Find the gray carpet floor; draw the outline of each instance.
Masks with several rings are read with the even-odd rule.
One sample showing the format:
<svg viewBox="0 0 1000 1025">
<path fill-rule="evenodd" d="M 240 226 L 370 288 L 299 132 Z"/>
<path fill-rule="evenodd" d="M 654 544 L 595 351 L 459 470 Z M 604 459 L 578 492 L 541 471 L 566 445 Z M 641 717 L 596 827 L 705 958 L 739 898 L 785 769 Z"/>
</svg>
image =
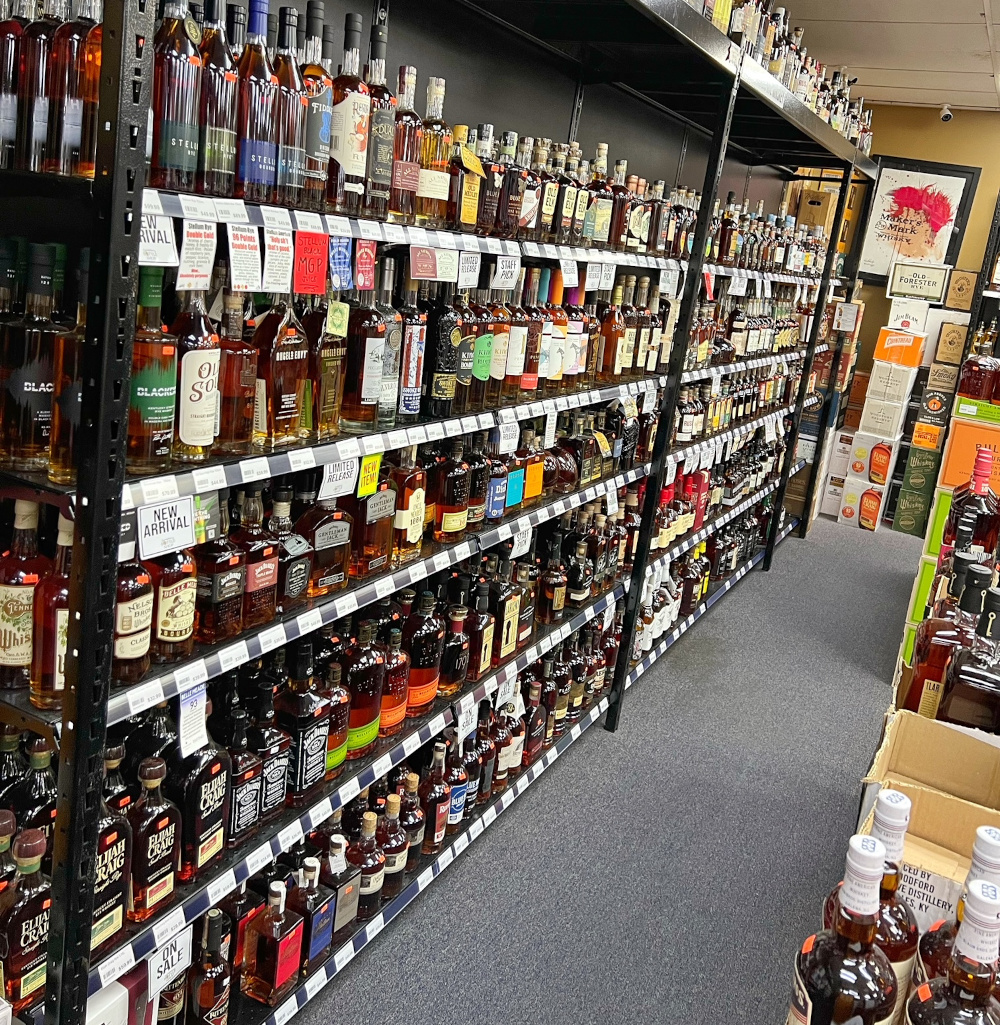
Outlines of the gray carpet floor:
<svg viewBox="0 0 1000 1025">
<path fill-rule="evenodd" d="M 819 924 L 821 900 L 838 879 L 857 811 L 859 783 L 877 743 L 921 542 L 884 529 L 873 535 L 820 520 L 807 541 L 789 537 L 778 550 L 771 574 L 753 571 L 628 692 L 620 729 L 614 736 L 595 725 L 300 1014 L 307 1022 L 400 1023 L 664 1023 L 668 1025 L 777 1025 L 785 1019 L 794 950 Z"/>
</svg>

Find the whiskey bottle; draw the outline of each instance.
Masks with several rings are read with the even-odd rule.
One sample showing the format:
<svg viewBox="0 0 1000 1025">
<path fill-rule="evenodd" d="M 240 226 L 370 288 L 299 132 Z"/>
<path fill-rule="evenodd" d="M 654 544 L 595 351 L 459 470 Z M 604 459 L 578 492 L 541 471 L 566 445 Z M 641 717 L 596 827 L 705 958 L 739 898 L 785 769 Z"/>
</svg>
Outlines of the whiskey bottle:
<svg viewBox="0 0 1000 1025">
<path fill-rule="evenodd" d="M 464 625 L 464 631 L 469 637 L 469 664 L 466 679 L 470 682 L 478 682 L 489 673 L 492 667 L 492 659 L 495 625 L 495 618 L 489 611 L 489 584 L 485 581 L 480 581 L 476 585 L 474 606 L 469 612 Z"/>
<path fill-rule="evenodd" d="M 493 665 L 498 666 L 515 652 L 517 641 L 521 597 L 520 592 L 513 584 L 511 580 L 512 565 L 508 558 L 501 558 L 496 575 L 490 584 L 490 611 L 495 618 L 495 625 L 493 652 Z"/>
<path fill-rule="evenodd" d="M 126 448 L 126 463 L 128 472 L 142 474 L 159 472 L 169 467 L 173 442 L 177 385 L 177 339 L 163 331 L 161 315 L 163 268 L 141 267 L 139 271 L 139 291 L 130 383 L 129 426 Z"/>
<path fill-rule="evenodd" d="M 330 725 L 327 748 L 325 779 L 329 781 L 341 775 L 346 758 L 348 736 L 350 725 L 350 691 L 341 683 L 342 667 L 340 662 L 330 662 L 327 671 L 327 684 L 319 693 L 330 701 L 331 710 Z"/>
<path fill-rule="evenodd" d="M 325 12 L 324 0 L 310 0 L 306 10 L 306 32 L 301 72 L 307 97 L 304 164 L 304 184 L 301 202 L 303 209 L 321 211 L 325 209 L 325 194 L 329 160 L 330 126 L 332 114 L 332 78 L 322 63 L 322 40 Z"/>
<path fill-rule="evenodd" d="M 234 195 L 248 202 L 270 203 L 276 181 L 277 160 L 276 119 L 277 89 L 270 59 L 267 50 L 268 0 L 250 0 L 248 35 L 239 57 L 237 90 L 236 155 L 236 173 Z"/>
<path fill-rule="evenodd" d="M 379 270 L 379 286 L 375 304 L 385 323 L 386 331 L 382 362 L 382 375 L 377 424 L 380 430 L 388 430 L 395 427 L 399 402 L 399 394 L 403 340 L 403 317 L 392 305 L 392 294 L 395 277 L 395 259 L 383 258 Z"/>
<path fill-rule="evenodd" d="M 38 829 L 24 828 L 13 843 L 13 854 L 17 867 L 16 879 L 0 894 L 0 960 L 3 964 L 3 995 L 17 1015 L 43 1000 L 46 977 L 47 943 L 51 897 L 50 879 L 42 870 L 42 861 L 46 848 L 46 839 Z"/>
<path fill-rule="evenodd" d="M 406 712 L 410 666 L 410 657 L 408 653 L 401 650 L 402 632 L 399 627 L 394 627 L 390 631 L 384 683 L 380 708 L 379 737 L 386 737 L 398 734 L 402 729 Z"/>
<path fill-rule="evenodd" d="M 76 315 L 74 329 L 56 337 L 54 346 L 51 408 L 52 414 L 49 443 L 48 478 L 55 483 L 71 484 L 75 481 L 77 457 L 76 437 L 80 426 L 82 395 L 82 357 L 86 329 L 89 271 L 89 248 L 82 248 L 80 252 L 76 276 Z"/>
<path fill-rule="evenodd" d="M 403 890 L 410 845 L 409 834 L 400 821 L 401 797 L 396 793 L 390 793 L 386 799 L 385 813 L 377 827 L 376 840 L 385 857 L 385 872 L 381 898 L 384 904 L 396 897 Z"/>
<path fill-rule="evenodd" d="M 0 728 L 0 776 L 3 781 L 0 785 L 0 807 L 6 807 L 10 804 L 8 798 L 11 790 L 21 782 L 28 770 L 28 762 L 21 752 L 21 731 L 12 725 L 3 724 Z"/>
<path fill-rule="evenodd" d="M 230 757 L 232 761 L 232 789 L 227 847 L 238 847 L 256 832 L 260 822 L 264 784 L 262 758 L 249 749 L 247 732 L 248 728 L 248 717 L 245 709 L 237 708 L 232 711 L 230 733 L 227 742 Z"/>
<path fill-rule="evenodd" d="M 59 514 L 56 555 L 51 573 L 43 577 L 35 589 L 32 636 L 33 645 L 29 697 L 34 707 L 56 709 L 62 707 L 62 693 L 65 688 L 65 667 L 69 618 L 69 578 L 73 541 L 73 522 Z"/>
<path fill-rule="evenodd" d="M 386 84 L 387 27 L 385 17 L 373 18 L 370 35 L 369 54 L 365 77 L 371 98 L 364 206 L 366 216 L 385 221 L 389 211 L 390 188 L 392 183 L 397 100 Z"/>
<path fill-rule="evenodd" d="M 479 705 L 477 728 L 474 738 L 474 745 L 481 769 L 479 788 L 476 799 L 476 804 L 481 805 L 487 802 L 491 796 L 497 756 L 496 746 L 491 736 L 492 709 L 488 699 L 483 699 Z"/>
<path fill-rule="evenodd" d="M 208 743 L 184 758 L 180 743 L 176 748 L 170 761 L 167 783 L 167 795 L 182 810 L 181 855 L 178 877 L 183 882 L 191 881 L 222 857 L 227 840 L 232 792 L 232 761 L 227 751 L 208 736 Z"/>
<path fill-rule="evenodd" d="M 218 385 L 219 417 L 218 431 L 212 450 L 214 455 L 244 455 L 250 452 L 253 432 L 258 353 L 251 340 L 244 338 L 244 300 L 241 293 L 233 293 L 227 289 L 223 294 L 223 309 L 220 338 L 220 363 Z"/>
<path fill-rule="evenodd" d="M 132 830 L 124 814 L 109 807 L 102 794 L 98 822 L 98 837 L 94 876 L 94 907 L 91 931 L 91 952 L 95 953 L 106 948 L 124 926 L 131 890 Z"/>
<path fill-rule="evenodd" d="M 357 289 L 348 324 L 345 365 L 345 383 L 341 414 L 341 428 L 353 431 L 372 431 L 376 426 L 382 386 L 383 359 L 386 342 L 386 321 L 375 306 L 373 289 Z"/>
<path fill-rule="evenodd" d="M 350 692 L 350 725 L 348 733 L 346 758 L 351 760 L 363 757 L 373 750 L 379 735 L 380 712 L 386 669 L 385 648 L 375 643 L 375 622 L 367 620 L 360 625 L 357 642 L 349 647 L 345 655 L 345 684 Z"/>
<path fill-rule="evenodd" d="M 245 583 L 243 593 L 242 620 L 244 630 L 265 624 L 274 620 L 277 601 L 279 550 L 279 541 L 263 526 L 262 483 L 252 483 L 244 486 L 244 499 L 241 516 L 241 524 L 232 531 L 231 542 L 245 556 Z"/>
<path fill-rule="evenodd" d="M 527 770 L 537 759 L 543 750 L 547 726 L 547 709 L 540 704 L 542 683 L 536 680 L 530 684 L 528 704 L 524 717 L 524 731 L 521 761 L 521 767 Z"/>
<path fill-rule="evenodd" d="M 218 379 L 220 360 L 219 338 L 207 314 L 203 291 L 192 290 L 184 293 L 182 310 L 171 327 L 171 333 L 176 337 L 178 350 L 177 398 L 175 416 L 176 427 L 171 454 L 173 459 L 190 463 L 207 461 L 215 436 L 218 396 Z"/>
<path fill-rule="evenodd" d="M 337 507 L 336 499 L 319 501 L 296 521 L 295 530 L 313 547 L 314 555 L 307 593 L 310 598 L 320 597 L 333 592 L 343 590 L 348 586 L 353 532 L 353 518 L 344 510 Z"/>
<path fill-rule="evenodd" d="M 307 598 L 308 586 L 313 564 L 313 551 L 311 545 L 299 534 L 294 532 L 290 513 L 293 494 L 291 487 L 282 483 L 272 490 L 272 511 L 268 523 L 268 529 L 278 542 L 278 578 L 276 600 L 276 612 L 286 613 L 304 605 Z"/>
<path fill-rule="evenodd" d="M 267 822 L 278 814 L 284 807 L 288 781 L 288 769 L 290 758 L 291 736 L 276 725 L 273 691 L 270 681 L 261 680 L 256 688 L 256 698 L 253 719 L 247 730 L 248 748 L 260 758 L 262 765 L 260 821 Z"/>
<path fill-rule="evenodd" d="M 7 890 L 17 875 L 17 867 L 11 851 L 11 842 L 16 832 L 16 819 L 12 812 L 5 808 L 0 808 L 0 894 Z"/>
<path fill-rule="evenodd" d="M 53 282 L 55 261 L 54 246 L 28 244 L 27 283 L 23 316 L 4 324 L 0 378 L 3 390 L 0 400 L 0 442 L 6 463 L 16 470 L 46 470 L 49 454 L 54 353 L 59 339 L 67 332 L 54 322 Z"/>
<path fill-rule="evenodd" d="M 191 550 L 182 550 L 144 561 L 142 564 L 150 578 L 154 593 L 152 616 L 153 624 L 150 641 L 150 656 L 153 663 L 164 664 L 179 661 L 193 652 L 196 597 L 197 593 L 197 568 Z"/>
<path fill-rule="evenodd" d="M 358 910 L 357 921 L 366 921 L 374 917 L 379 910 L 384 882 L 386 857 L 376 840 L 377 814 L 372 811 L 365 811 L 362 817 L 362 827 L 360 837 L 347 847 L 346 858 L 348 863 L 360 869 L 360 877 Z"/>
<path fill-rule="evenodd" d="M 0 690 L 18 689 L 30 685 L 33 647 L 44 639 L 34 634 L 34 607 L 39 581 L 51 572 L 52 562 L 38 551 L 38 504 L 15 499 L 14 527 L 9 551 L 0 557 L 0 651 Z"/>
<path fill-rule="evenodd" d="M 452 129 L 443 118 L 443 109 L 445 94 L 445 79 L 429 77 L 426 98 L 426 116 L 422 121 L 419 149 L 419 175 L 415 198 L 415 218 L 418 225 L 428 228 L 444 228 L 447 224 L 447 213 L 450 184 L 449 164 L 452 152 L 453 140 Z"/>
<path fill-rule="evenodd" d="M 453 283 L 444 283 L 437 300 L 430 309 L 425 352 L 425 363 L 422 392 L 421 411 L 426 418 L 440 419 L 450 417 L 455 396 L 463 329 L 462 316 L 454 306 L 455 288 Z"/>
<path fill-rule="evenodd" d="M 120 544 L 111 675 L 113 685 L 122 686 L 137 683 L 148 670 L 150 662 L 149 654 L 154 596 L 150 575 L 144 566 L 134 559 L 135 541 Z"/>
<path fill-rule="evenodd" d="M 257 449 L 269 451 L 309 439 L 309 430 L 305 425 L 305 384 L 309 374 L 309 349 L 304 329 L 295 312 L 291 298 L 275 296 L 270 311 L 257 322 L 252 344 L 258 351 L 256 387 L 254 410 L 253 445 Z"/>
<path fill-rule="evenodd" d="M 467 678 L 470 655 L 470 640 L 464 629 L 465 621 L 468 615 L 468 609 L 463 606 L 453 606 L 447 611 L 450 623 L 448 633 L 445 639 L 438 690 L 439 696 L 450 697 L 458 693 L 464 686 Z"/>
<path fill-rule="evenodd" d="M 465 814 L 466 805 L 469 799 L 469 775 L 465 768 L 461 741 L 453 730 L 447 738 L 448 750 L 444 781 L 450 788 L 451 793 L 446 826 L 446 835 L 455 835 L 459 830 Z"/>
<path fill-rule="evenodd" d="M 434 744 L 432 762 L 428 775 L 420 786 L 419 791 L 421 806 L 425 816 L 426 825 L 421 854 L 435 856 L 440 853 L 446 832 L 448 817 L 451 805 L 451 787 L 444 781 L 445 767 L 445 744 L 439 741 Z"/>
<path fill-rule="evenodd" d="M 273 1007 L 282 1001 L 295 985 L 301 966 L 304 924 L 302 916 L 286 908 L 286 887 L 281 881 L 269 883 L 267 906 L 249 925 L 246 934 L 241 992 L 250 998 Z"/>
<path fill-rule="evenodd" d="M 350 574 L 352 578 L 363 580 L 387 568 L 391 555 L 396 493 L 390 488 L 388 480 L 383 479 L 376 484 L 374 493 L 362 498 L 346 496 L 343 500 L 353 514 L 354 526 L 351 555 Z"/>
<path fill-rule="evenodd" d="M 450 458 L 440 463 L 435 469 L 436 482 L 435 493 L 437 497 L 435 505 L 434 540 L 443 543 L 456 543 L 464 540 L 468 518 L 470 473 L 468 464 L 463 459 L 463 443 L 459 440 L 452 442 Z"/>
<path fill-rule="evenodd" d="M 879 891 L 885 860 L 885 846 L 873 836 L 855 835 L 850 840 L 843 883 L 840 894 L 841 914 L 836 918 L 834 931 L 823 931 L 808 938 L 795 958 L 793 990 L 788 1019 L 789 1025 L 812 1023 L 827 1025 L 837 1020 L 856 1020 L 873 1024 L 891 1021 L 898 987 L 888 958 L 875 946 L 879 901 Z"/>
<path fill-rule="evenodd" d="M 362 215 L 366 179 L 371 99 L 369 87 L 360 77 L 360 46 L 363 21 L 359 14 L 350 13 L 346 15 L 343 56 L 340 73 L 332 82 L 332 112 L 330 134 L 330 159 L 327 184 L 327 204 L 334 213 L 358 217 Z"/>
<path fill-rule="evenodd" d="M 197 584 L 195 614 L 195 635 L 200 643 L 213 643 L 236 636 L 243 631 L 243 607 L 247 557 L 245 552 L 229 538 L 228 487 L 217 491 L 219 507 L 219 537 L 195 547 L 194 554 L 197 570 Z"/>
<path fill-rule="evenodd" d="M 325 300 L 319 302 L 303 320 L 309 348 L 309 371 L 306 383 L 306 408 L 303 415 L 305 424 L 311 419 L 311 436 L 320 441 L 339 436 L 345 378 L 346 339 L 349 319 L 350 307 L 339 299 L 339 293 L 329 292 Z"/>
<path fill-rule="evenodd" d="M 195 951 L 194 962 L 187 974 L 187 1022 L 191 1025 L 224 1025 L 228 1020 L 232 982 L 232 970 L 229 963 L 230 923 L 226 915 L 218 908 L 211 908 L 202 919 L 202 923 L 199 949 Z"/>
<path fill-rule="evenodd" d="M 403 647 L 409 652 L 411 660 L 406 713 L 407 718 L 417 717 L 429 711 L 437 695 L 445 638 L 444 624 L 435 614 L 435 599 L 432 591 L 424 591 L 420 597 L 418 607 L 405 622 L 402 635 Z"/>
<path fill-rule="evenodd" d="M 140 796 L 129 809 L 127 818 L 132 831 L 134 854 L 132 868 L 128 916 L 129 921 L 144 921 L 172 899 L 175 891 L 175 882 L 181 859 L 181 815 L 176 805 L 164 796 L 160 788 L 167 772 L 166 764 L 162 758 L 146 758 L 139 764 L 138 775 L 141 788 Z"/>
<path fill-rule="evenodd" d="M 416 462 L 417 446 L 407 446 L 399 451 L 399 464 L 390 470 L 389 483 L 396 493 L 393 532 L 392 566 L 398 568 L 419 558 L 422 546 L 426 488 L 426 473 Z"/>
<path fill-rule="evenodd" d="M 562 569 L 561 554 L 563 535 L 558 530 L 551 535 L 547 569 L 541 578 L 538 598 L 535 609 L 535 618 L 538 623 L 545 625 L 561 622 L 564 617 L 568 582 L 566 572 Z"/>
<path fill-rule="evenodd" d="M 358 905 L 360 894 L 360 869 L 348 863 L 346 859 L 347 842 L 344 836 L 334 832 L 329 838 L 327 848 L 320 862 L 320 881 L 331 890 L 334 896 L 332 911 L 332 939 L 334 943 L 341 943 L 346 937 L 357 918 Z"/>
<path fill-rule="evenodd" d="M 277 47 L 273 62 L 273 73 L 277 83 L 275 118 L 277 127 L 278 157 L 274 202 L 281 205 L 301 208 L 304 182 L 305 147 L 309 98 L 295 52 L 295 40 L 299 14 L 294 7 L 282 7 L 279 11 L 279 23 Z"/>
<path fill-rule="evenodd" d="M 290 677 L 288 686 L 275 697 L 276 724 L 291 736 L 286 804 L 298 808 L 306 803 L 314 789 L 325 780 L 331 708 L 329 699 L 319 694 L 315 689 L 312 643 L 311 638 L 298 638 L 290 650 Z"/>
<path fill-rule="evenodd" d="M 232 195 L 235 181 L 237 97 L 238 84 L 236 59 L 230 47 L 225 25 L 221 17 L 221 0 L 205 0 L 205 17 L 199 49 L 202 63 L 199 108 L 199 132 L 197 156 L 197 190 L 206 195 L 228 197 Z"/>
<path fill-rule="evenodd" d="M 306 857 L 302 864 L 300 885 L 293 888 L 287 899 L 288 909 L 302 917 L 303 925 L 301 952 L 300 978 L 305 978 L 314 973 L 325 961 L 329 955 L 332 942 L 336 895 L 334 891 L 320 882 L 320 861 L 314 857 Z"/>
<path fill-rule="evenodd" d="M 420 415 L 425 356 L 428 315 L 417 306 L 418 286 L 407 273 L 404 284 L 402 306 L 398 307 L 402 328 L 402 344 L 400 356 L 399 400 L 396 421 L 399 425 L 415 423 Z"/>
<path fill-rule="evenodd" d="M 133 795 L 121 771 L 120 767 L 125 755 L 125 743 L 109 743 L 104 752 L 104 776 L 102 788 L 102 798 L 112 812 L 125 815 L 133 802 Z"/>
<path fill-rule="evenodd" d="M 416 191 L 419 185 L 420 167 L 420 155 L 423 129 L 422 120 L 414 109 L 417 74 L 416 68 L 404 65 L 399 67 L 397 83 L 397 99 L 393 140 L 393 160 L 391 186 L 389 192 L 388 219 L 392 223 L 413 224 L 415 216 Z"/>
<path fill-rule="evenodd" d="M 407 835 L 408 845 L 406 867 L 406 875 L 412 874 L 419 867 L 422 855 L 422 848 L 426 827 L 426 817 L 421 805 L 419 794 L 420 779 L 416 773 L 408 773 L 405 780 L 400 813 L 400 825 Z"/>
<path fill-rule="evenodd" d="M 913 1025 L 942 1025 L 963 1022 L 993 1023 L 996 1019 L 995 1002 L 992 995 L 996 982 L 996 961 L 1000 940 L 1000 891 L 994 883 L 979 879 L 969 884 L 964 903 L 964 916 L 948 963 L 946 976 L 920 986 L 905 1004 L 905 1020 Z"/>
</svg>

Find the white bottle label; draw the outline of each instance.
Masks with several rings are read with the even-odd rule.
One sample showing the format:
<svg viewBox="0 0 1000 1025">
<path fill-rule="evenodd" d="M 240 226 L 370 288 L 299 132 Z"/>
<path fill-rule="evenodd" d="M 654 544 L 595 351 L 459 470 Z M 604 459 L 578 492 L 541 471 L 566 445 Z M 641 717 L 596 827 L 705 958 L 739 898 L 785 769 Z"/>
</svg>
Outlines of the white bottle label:
<svg viewBox="0 0 1000 1025">
<path fill-rule="evenodd" d="M 382 388 L 382 367 L 385 339 L 378 336 L 367 337 L 361 392 L 361 402 L 366 403 L 375 403 L 379 401 Z"/>
<path fill-rule="evenodd" d="M 421 169 L 419 173 L 418 185 L 416 193 L 417 197 L 440 200 L 445 200 L 449 199 L 450 183 L 450 175 L 446 172 Z"/>
<path fill-rule="evenodd" d="M 368 125 L 370 113 L 370 96 L 353 91 L 341 102 L 333 106 L 331 116 L 330 158 L 338 160 L 346 176 L 364 177 L 366 173 L 367 161 Z"/>
<path fill-rule="evenodd" d="M 69 613 L 68 609 L 58 609 L 56 613 L 55 630 L 55 642 L 53 684 L 54 691 L 62 691 L 65 687 L 65 664 L 66 660 Z"/>
<path fill-rule="evenodd" d="M 181 363 L 180 390 L 180 412 L 178 433 L 181 443 L 192 446 L 211 446 L 215 436 L 218 374 L 221 354 L 219 348 L 209 349 L 196 349 L 185 354 Z"/>
<path fill-rule="evenodd" d="M 11 666 L 25 666 L 30 664 L 32 656 L 34 586 L 0 586 L 0 665 Z"/>
<path fill-rule="evenodd" d="M 525 355 L 528 330 L 526 326 L 514 326 L 510 331 L 507 359 L 507 375 L 520 376 L 524 371 Z"/>
</svg>

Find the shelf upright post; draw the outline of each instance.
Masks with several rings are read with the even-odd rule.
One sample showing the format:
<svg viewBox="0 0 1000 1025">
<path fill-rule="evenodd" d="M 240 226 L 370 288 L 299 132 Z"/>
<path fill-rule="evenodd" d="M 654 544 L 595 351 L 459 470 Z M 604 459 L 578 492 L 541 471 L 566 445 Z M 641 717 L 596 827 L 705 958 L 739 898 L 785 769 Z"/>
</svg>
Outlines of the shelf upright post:
<svg viewBox="0 0 1000 1025">
<path fill-rule="evenodd" d="M 634 634 L 648 562 L 651 532 L 664 476 L 668 451 L 671 439 L 673 419 L 690 332 L 701 289 L 705 250 L 714 204 L 722 174 L 741 77 L 738 68 L 721 102 L 707 163 L 693 244 L 670 354 L 667 379 L 660 405 L 659 417 L 638 538 L 626 603 L 622 635 L 604 728 L 614 733 L 619 723 Z"/>
<path fill-rule="evenodd" d="M 100 807 L 117 581 L 117 562 L 128 409 L 132 339 L 134 334 L 147 118 L 151 99 L 154 5 L 144 0 L 118 0 L 105 6 L 99 109 L 99 135 L 92 195 L 90 289 L 82 372 L 83 384 L 75 516 L 76 526 L 70 585 L 68 647 L 58 775 L 58 811 L 55 825 L 45 1005 L 45 1025 L 81 1025 L 86 1019 L 98 819 Z"/>
<path fill-rule="evenodd" d="M 809 334 L 802 374 L 795 402 L 792 427 L 789 434 L 783 467 L 778 486 L 774 494 L 773 510 L 769 526 L 763 569 L 767 572 L 771 566 L 790 469 L 795 460 L 795 451 L 816 348 L 836 260 L 838 243 L 842 228 L 854 168 L 853 164 L 844 166 L 831 236 L 827 247 L 825 268 L 820 279 L 815 311 Z M 819 468 L 821 463 L 831 402 L 824 407 L 807 489 L 806 502 L 800 521 L 800 537 L 805 536 L 809 514 Z M 832 375 L 828 389 L 832 390 L 836 383 Z"/>
<path fill-rule="evenodd" d="M 963 362 L 968 357 L 976 330 L 979 326 L 985 299 L 983 292 L 990 285 L 993 272 L 1000 254 L 1000 195 L 998 195 L 988 237 L 985 253 L 972 304 L 970 308 L 970 320 L 962 357 Z"/>
</svg>

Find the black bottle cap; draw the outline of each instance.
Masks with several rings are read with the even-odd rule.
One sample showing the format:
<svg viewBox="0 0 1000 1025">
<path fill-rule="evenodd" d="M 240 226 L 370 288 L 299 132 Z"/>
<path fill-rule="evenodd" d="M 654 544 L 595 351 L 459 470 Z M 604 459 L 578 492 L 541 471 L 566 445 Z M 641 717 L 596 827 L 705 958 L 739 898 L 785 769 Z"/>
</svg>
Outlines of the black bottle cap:
<svg viewBox="0 0 1000 1025">
<path fill-rule="evenodd" d="M 961 611 L 972 614 L 980 614 L 983 608 L 983 602 L 985 593 L 992 581 L 992 571 L 985 567 L 975 566 L 970 568 L 967 574 L 966 583 L 959 604 Z M 980 570 L 985 571 L 985 580 L 982 574 Z"/>
<path fill-rule="evenodd" d="M 296 27 L 296 44 L 298 49 L 301 50 L 304 46 L 306 38 L 306 25 L 305 21 L 298 21 Z"/>
<path fill-rule="evenodd" d="M 219 20 L 219 15 L 221 0 L 204 0 L 204 18 L 206 23 L 217 23 Z"/>
<path fill-rule="evenodd" d="M 993 568 L 977 563 L 968 568 L 966 576 L 966 587 L 973 586 L 985 590 L 992 586 L 993 578 Z"/>
<path fill-rule="evenodd" d="M 377 624 L 374 620 L 367 619 L 360 624 L 358 634 L 358 641 L 360 645 L 365 646 L 369 645 L 374 638 Z"/>
<path fill-rule="evenodd" d="M 200 27 L 204 22 L 204 9 L 203 5 L 195 0 L 189 0 L 188 8 L 191 17 Z"/>
<path fill-rule="evenodd" d="M 278 44 L 278 48 L 289 49 L 294 46 L 294 34 L 298 24 L 298 13 L 295 8 L 284 6 L 279 9 Z"/>
<path fill-rule="evenodd" d="M 323 0 L 308 0 L 307 4 L 306 19 L 306 28 L 308 36 L 318 38 L 322 37 L 324 31 L 325 13 L 325 5 Z"/>
<path fill-rule="evenodd" d="M 356 13 L 348 12 L 345 18 L 345 33 L 344 48 L 345 52 L 354 49 L 360 50 L 361 38 L 363 27 L 363 20 L 362 16 Z"/>
<path fill-rule="evenodd" d="M 342 666 L 337 662 L 331 662 L 327 670 L 328 683 L 330 687 L 340 686 L 342 675 Z"/>
<path fill-rule="evenodd" d="M 336 44 L 335 31 L 333 26 L 324 24 L 322 30 L 322 57 L 324 61 L 334 61 L 336 54 Z"/>
<path fill-rule="evenodd" d="M 294 645 L 291 657 L 291 675 L 296 679 L 301 679 L 312 676 L 314 672 L 313 645 L 311 637 L 298 638 Z"/>
<path fill-rule="evenodd" d="M 386 0 L 376 2 L 370 34 L 370 47 L 369 54 L 371 60 L 381 59 L 385 61 L 387 50 L 387 43 L 388 39 L 387 26 L 388 5 Z"/>
<path fill-rule="evenodd" d="M 220 909 L 212 908 L 206 913 L 203 937 L 203 948 L 214 953 L 220 953 L 226 917 Z"/>
<path fill-rule="evenodd" d="M 269 12 L 267 16 L 267 45 L 269 49 L 273 49 L 276 43 L 278 27 L 278 18 L 277 14 Z"/>
<path fill-rule="evenodd" d="M 245 34 L 248 18 L 246 9 L 239 4 L 227 3 L 226 8 L 226 20 L 227 34 L 232 38 L 237 35 L 240 29 L 244 30 L 241 34 Z"/>
<path fill-rule="evenodd" d="M 390 646 L 394 648 L 399 648 L 401 645 L 402 630 L 398 627 L 393 627 L 390 631 Z"/>
</svg>

